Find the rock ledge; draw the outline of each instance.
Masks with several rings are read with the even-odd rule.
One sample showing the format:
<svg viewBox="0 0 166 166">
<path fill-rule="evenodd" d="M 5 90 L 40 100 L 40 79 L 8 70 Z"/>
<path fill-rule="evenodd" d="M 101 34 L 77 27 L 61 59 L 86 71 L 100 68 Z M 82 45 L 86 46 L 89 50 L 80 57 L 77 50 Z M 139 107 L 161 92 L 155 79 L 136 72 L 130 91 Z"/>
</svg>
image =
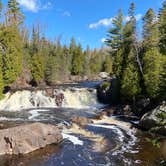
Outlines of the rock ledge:
<svg viewBox="0 0 166 166">
<path fill-rule="evenodd" d="M 41 123 L 31 123 L 33 124 L 24 125 L 7 129 L 1 130 L 0 131 L 0 155 L 9 154 L 26 154 L 41 148 L 43 148 L 47 145 L 55 143 L 56 144 L 62 141 L 62 136 L 59 130 L 56 126 L 43 124 Z"/>
</svg>

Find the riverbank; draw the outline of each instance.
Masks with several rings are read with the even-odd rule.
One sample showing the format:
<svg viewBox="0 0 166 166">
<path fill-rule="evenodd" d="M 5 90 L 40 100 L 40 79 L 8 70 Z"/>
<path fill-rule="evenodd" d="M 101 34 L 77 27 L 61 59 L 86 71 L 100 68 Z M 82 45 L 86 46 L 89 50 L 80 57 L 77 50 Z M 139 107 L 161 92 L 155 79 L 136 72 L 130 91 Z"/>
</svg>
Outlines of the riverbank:
<svg viewBox="0 0 166 166">
<path fill-rule="evenodd" d="M 148 132 L 140 130 L 137 125 L 140 119 L 132 114 L 129 115 L 127 110 L 130 106 L 123 106 L 126 110 L 124 115 L 120 114 L 125 111 L 119 106 L 109 107 L 98 102 L 97 98 L 96 83 L 91 83 L 87 82 L 82 84 L 76 85 L 59 86 L 58 92 L 63 92 L 64 96 L 63 102 L 61 106 L 57 106 L 55 102 L 55 96 L 54 97 L 50 91 L 48 96 L 47 94 L 41 90 L 27 91 L 23 90 L 18 92 L 14 92 L 9 96 L 7 104 L 11 108 L 15 108 L 17 105 L 24 106 L 32 102 L 31 97 L 37 103 L 31 108 L 24 109 L 20 106 L 18 111 L 10 110 L 4 110 L 0 112 L 1 129 L 16 126 L 20 126 L 24 124 L 30 124 L 36 122 L 41 122 L 47 124 L 51 124 L 59 128 L 63 136 L 64 140 L 58 145 L 52 145 L 36 152 L 27 155 L 7 158 L 3 156 L 0 156 L 0 163 L 3 163 L 3 166 L 7 163 L 11 164 L 11 162 L 16 165 L 21 164 L 27 166 L 27 162 L 29 159 L 30 166 L 36 166 L 41 165 L 48 166 L 57 164 L 58 165 L 74 165 L 76 164 L 81 166 L 86 164 L 99 165 L 103 164 L 122 165 L 152 165 L 159 164 L 161 160 L 166 158 L 165 144 L 165 137 L 160 138 L 160 147 L 152 146 L 152 142 L 157 136 Z M 48 106 L 47 100 L 49 103 L 53 100 L 54 102 L 53 107 L 42 107 L 44 102 Z M 119 109 L 121 112 L 117 113 Z"/>
</svg>

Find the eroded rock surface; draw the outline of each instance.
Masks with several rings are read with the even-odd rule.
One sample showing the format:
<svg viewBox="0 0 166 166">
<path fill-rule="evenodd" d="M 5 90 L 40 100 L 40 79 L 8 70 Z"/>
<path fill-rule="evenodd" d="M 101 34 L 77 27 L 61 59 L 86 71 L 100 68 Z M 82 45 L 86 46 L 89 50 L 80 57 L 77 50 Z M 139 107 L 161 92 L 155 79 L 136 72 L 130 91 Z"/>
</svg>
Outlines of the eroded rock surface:
<svg viewBox="0 0 166 166">
<path fill-rule="evenodd" d="M 59 130 L 56 126 L 43 124 L 41 123 L 35 123 L 31 124 L 20 126 L 2 130 L 0 130 L 0 155 L 9 154 L 26 154 L 38 149 L 45 147 L 47 145 L 55 143 L 55 144 L 59 143 L 63 139 L 61 134 Z"/>
<path fill-rule="evenodd" d="M 152 111 L 145 114 L 142 118 L 140 122 L 140 126 L 145 129 L 159 134 L 164 135 L 166 136 L 166 105 L 162 105 L 158 107 Z"/>
</svg>

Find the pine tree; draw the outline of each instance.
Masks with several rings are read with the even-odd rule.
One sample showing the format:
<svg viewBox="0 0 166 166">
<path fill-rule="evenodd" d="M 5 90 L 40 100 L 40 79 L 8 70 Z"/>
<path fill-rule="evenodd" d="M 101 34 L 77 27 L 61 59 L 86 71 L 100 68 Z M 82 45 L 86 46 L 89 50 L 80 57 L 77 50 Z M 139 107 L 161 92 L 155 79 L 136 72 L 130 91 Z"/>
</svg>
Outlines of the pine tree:
<svg viewBox="0 0 166 166">
<path fill-rule="evenodd" d="M 106 73 L 112 74 L 113 73 L 112 66 L 112 59 L 110 55 L 106 55 L 105 62 L 104 60 L 103 67 L 103 71 L 108 72 Z"/>
<path fill-rule="evenodd" d="M 133 3 L 131 3 L 128 14 L 129 16 L 129 20 L 126 24 L 124 28 L 123 34 L 124 36 L 124 43 L 123 43 L 125 46 L 125 53 L 128 53 L 126 54 L 130 53 L 131 48 L 133 48 L 134 44 L 136 41 L 136 25 L 135 10 L 135 4 Z"/>
<path fill-rule="evenodd" d="M 82 72 L 83 60 L 82 62 L 83 57 L 82 48 L 80 43 L 75 50 L 74 49 L 72 60 L 72 74 L 75 75 L 80 75 Z"/>
<path fill-rule="evenodd" d="M 0 100 L 3 96 L 4 85 L 3 80 L 2 67 L 2 52 L 0 49 Z"/>
<path fill-rule="evenodd" d="M 73 71 L 72 72 L 73 68 L 73 64 L 72 66 L 73 63 L 72 62 L 75 51 L 77 46 L 76 47 L 76 43 L 75 38 L 72 37 L 70 42 L 69 53 L 69 59 L 68 57 L 69 64 L 68 62 L 69 66 L 69 68 L 71 75 Z"/>
<path fill-rule="evenodd" d="M 4 43 L 3 45 L 2 41 L 0 41 L 0 100 L 3 96 L 3 92 L 4 86 L 3 80 L 2 67 L 3 66 L 2 62 L 2 58 L 4 51 Z M 2 1 L 0 0 L 0 19 L 1 17 L 2 10 L 3 8 Z M 2 28 L 0 23 L 0 25 L 0 39 L 1 37 L 1 30 Z"/>
<path fill-rule="evenodd" d="M 166 55 L 166 1 L 164 1 L 163 6 L 159 13 L 159 25 L 160 37 L 159 35 L 160 40 L 159 44 L 161 53 L 164 55 Z"/>
<path fill-rule="evenodd" d="M 163 78 L 164 64 L 164 57 L 160 54 L 158 45 L 159 41 L 159 37 L 158 24 L 156 21 L 155 14 L 153 10 L 151 9 L 149 9 L 145 15 L 143 19 L 144 23 L 143 28 L 143 35 L 144 39 L 143 41 L 144 53 L 143 60 L 144 80 L 146 91 L 149 97 L 153 99 L 156 99 L 162 96 L 164 90 L 163 88 L 164 82 Z"/>
<path fill-rule="evenodd" d="M 56 84 L 55 83 L 58 79 L 58 74 L 57 76 L 58 72 L 58 65 L 56 61 L 55 56 L 50 55 L 47 60 L 45 72 L 45 76 L 46 82 L 50 85 Z"/>
<path fill-rule="evenodd" d="M 131 101 L 135 101 L 136 97 L 141 93 L 140 82 L 140 77 L 138 69 L 137 64 L 135 61 L 135 57 L 134 53 L 135 54 L 133 49 L 131 50 L 130 51 L 130 52 L 128 56 L 127 64 L 122 77 L 121 86 L 121 92 L 122 96 Z"/>
<path fill-rule="evenodd" d="M 1 38 L 3 42 L 4 42 L 6 47 L 5 52 L 2 58 L 3 62 L 3 76 L 4 82 L 6 86 L 10 86 L 16 79 L 18 77 L 22 70 L 22 58 L 23 54 L 21 38 L 19 32 L 18 28 L 14 26 L 9 26 L 11 27 L 4 28 L 1 34 Z"/>
<path fill-rule="evenodd" d="M 90 76 L 91 71 L 90 70 L 90 61 L 91 53 L 89 45 L 88 45 L 85 51 L 84 50 L 83 61 L 83 69 L 82 74 L 86 76 Z"/>
<path fill-rule="evenodd" d="M 69 61 L 68 61 L 70 56 L 69 49 L 65 44 L 62 49 L 62 56 L 61 61 L 62 59 L 62 64 L 63 70 L 60 71 L 62 71 L 61 76 L 63 73 L 64 77 L 64 78 L 68 77 L 70 73 L 69 70 L 70 66 Z"/>
<path fill-rule="evenodd" d="M 111 51 L 111 53 L 113 56 L 113 71 L 117 79 L 118 78 L 120 81 L 122 74 L 122 65 L 124 60 L 123 45 L 123 39 L 124 41 L 123 32 L 124 29 L 123 24 L 123 15 L 122 10 L 119 10 L 118 15 L 113 20 L 113 28 L 110 29 L 108 33 L 108 39 L 106 41 L 107 45 L 110 46 L 113 51 Z"/>
<path fill-rule="evenodd" d="M 161 96 L 163 89 L 162 85 L 164 84 L 163 80 L 162 79 L 162 74 L 164 71 L 164 63 L 162 55 L 159 52 L 158 48 L 154 48 L 156 47 L 149 49 L 145 54 L 143 59 L 144 63 L 144 77 L 146 89 L 147 92 L 149 97 L 153 99 L 161 97 Z"/>
<path fill-rule="evenodd" d="M 68 57 L 68 52 L 67 47 L 62 47 L 61 43 L 60 45 L 60 40 L 56 45 L 56 47 L 55 54 L 58 67 L 58 72 L 57 70 L 58 74 L 58 79 L 62 81 L 65 80 L 68 74 L 68 63 L 66 58 Z"/>
<path fill-rule="evenodd" d="M 9 22 L 9 25 L 14 25 L 12 24 L 17 25 L 21 25 L 19 24 L 23 23 L 24 17 L 20 10 L 19 4 L 17 0 L 10 0 L 8 1 L 8 5 L 7 20 L 7 25 Z"/>
<path fill-rule="evenodd" d="M 122 66 L 125 66 L 125 59 L 124 54 L 125 56 L 124 49 L 123 48 L 119 48 L 117 52 L 116 51 L 116 55 L 113 60 L 113 73 L 115 74 L 116 78 L 118 78 L 120 81 L 122 79 L 123 69 L 124 67 Z"/>
<path fill-rule="evenodd" d="M 33 26 L 32 35 L 32 46 L 31 47 L 32 51 L 31 49 L 32 54 L 39 52 L 39 49 L 40 45 L 39 47 L 40 39 L 40 31 L 39 26 L 35 26 L 37 27 Z"/>
<path fill-rule="evenodd" d="M 119 10 L 118 15 L 119 16 L 116 16 L 113 20 L 113 28 L 111 28 L 108 32 L 107 37 L 108 35 L 108 39 L 106 41 L 107 45 L 111 47 L 114 50 L 118 50 L 120 48 L 123 41 L 123 15 L 122 10 Z"/>
<path fill-rule="evenodd" d="M 166 56 L 163 55 L 161 58 L 162 65 L 161 74 L 161 85 L 160 89 L 161 87 L 160 94 L 161 100 L 166 100 L 166 92 L 165 94 L 166 90 Z"/>
<path fill-rule="evenodd" d="M 94 50 L 91 55 L 90 64 L 90 66 L 91 74 L 94 75 L 98 74 L 102 69 L 102 66 L 99 51 L 98 53 L 97 49 L 94 49 Z"/>
<path fill-rule="evenodd" d="M 33 27 L 32 37 L 31 48 L 31 56 L 30 67 L 33 78 L 33 83 L 38 85 L 44 81 L 45 71 L 45 62 L 46 64 L 45 55 L 43 53 L 43 47 L 42 42 L 43 42 L 41 38 L 40 40 L 40 30 L 39 25 L 35 27 Z"/>
<path fill-rule="evenodd" d="M 32 59 L 31 66 L 32 64 L 31 69 L 31 70 L 33 78 L 34 83 L 38 85 L 43 82 L 45 73 L 45 68 L 43 55 L 42 57 L 41 53 L 35 53 L 34 55 L 33 53 Z"/>
<path fill-rule="evenodd" d="M 155 12 L 150 8 L 146 13 L 144 17 L 143 18 L 143 45 L 144 51 L 145 51 L 152 48 L 153 47 L 157 47 L 158 45 L 159 36 L 157 35 L 159 35 L 158 30 L 158 24 L 156 20 Z"/>
<path fill-rule="evenodd" d="M 121 83 L 121 92 L 122 96 L 131 100 L 135 101 L 136 97 L 140 94 L 141 90 L 140 85 L 140 75 L 137 61 L 135 47 L 134 43 L 136 42 L 136 20 L 134 14 L 135 16 L 135 7 L 134 3 L 131 3 L 129 10 L 129 15 L 130 19 L 126 24 L 124 30 L 124 47 L 125 61 L 123 61 L 122 68 L 123 71 Z"/>
</svg>

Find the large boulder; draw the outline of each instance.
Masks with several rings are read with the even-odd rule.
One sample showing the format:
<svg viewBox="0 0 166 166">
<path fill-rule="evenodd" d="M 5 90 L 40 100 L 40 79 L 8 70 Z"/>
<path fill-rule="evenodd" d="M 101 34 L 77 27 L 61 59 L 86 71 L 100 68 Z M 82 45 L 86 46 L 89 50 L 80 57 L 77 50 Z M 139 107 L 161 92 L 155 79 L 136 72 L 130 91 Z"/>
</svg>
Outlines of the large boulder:
<svg viewBox="0 0 166 166">
<path fill-rule="evenodd" d="M 58 143 L 63 139 L 61 134 L 59 130 L 56 126 L 43 124 L 41 123 L 31 123 L 33 124 L 24 125 L 11 128 L 2 130 L 0 130 L 0 155 L 9 154 L 26 154 L 41 148 L 43 148 L 47 145 L 55 143 L 57 144 Z"/>
<path fill-rule="evenodd" d="M 141 118 L 140 122 L 140 126 L 145 129 L 159 134 L 164 135 L 166 136 L 166 106 L 165 104 L 160 106 L 159 106 L 155 109 L 152 111 L 147 113 Z"/>
<path fill-rule="evenodd" d="M 114 104 L 119 102 L 119 83 L 118 79 L 117 79 L 114 77 L 112 77 L 111 80 L 103 82 L 103 83 L 98 86 L 97 91 L 98 98 L 100 102 L 107 104 Z"/>
</svg>

